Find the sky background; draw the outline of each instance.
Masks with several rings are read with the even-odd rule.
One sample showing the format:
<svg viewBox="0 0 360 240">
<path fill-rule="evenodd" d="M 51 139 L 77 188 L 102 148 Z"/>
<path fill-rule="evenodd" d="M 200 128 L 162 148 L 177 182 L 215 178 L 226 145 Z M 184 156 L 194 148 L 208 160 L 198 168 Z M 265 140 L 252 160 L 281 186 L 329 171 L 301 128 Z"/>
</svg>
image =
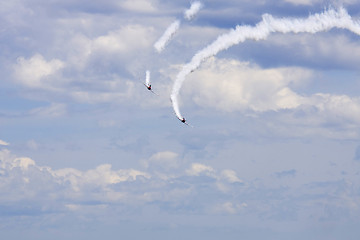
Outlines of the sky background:
<svg viewBox="0 0 360 240">
<path fill-rule="evenodd" d="M 174 81 L 182 66 L 190 61 L 194 54 L 237 25 L 256 25 L 265 13 L 278 17 L 305 18 L 330 7 L 344 6 L 355 21 L 360 18 L 360 2 L 356 0 L 333 1 L 313 0 L 271 0 L 267 1 L 203 0 L 203 7 L 192 21 L 184 20 L 184 11 L 190 7 L 190 1 L 146 0 L 109 0 L 95 1 L 73 0 L 0 0 L 0 239 L 7 239 L 202 239 L 277 239 L 356 240 L 360 234 L 360 66 L 360 37 L 346 30 L 335 29 L 317 34 L 273 34 L 263 41 L 246 41 L 230 48 L 207 60 L 194 72 L 187 77 L 179 96 L 182 114 L 194 128 L 189 127 L 176 120 L 169 98 Z M 159 54 L 153 46 L 172 22 L 181 20 L 181 27 L 163 51 Z M 146 70 L 150 71 L 153 90 L 160 95 L 154 95 L 143 86 Z"/>
</svg>

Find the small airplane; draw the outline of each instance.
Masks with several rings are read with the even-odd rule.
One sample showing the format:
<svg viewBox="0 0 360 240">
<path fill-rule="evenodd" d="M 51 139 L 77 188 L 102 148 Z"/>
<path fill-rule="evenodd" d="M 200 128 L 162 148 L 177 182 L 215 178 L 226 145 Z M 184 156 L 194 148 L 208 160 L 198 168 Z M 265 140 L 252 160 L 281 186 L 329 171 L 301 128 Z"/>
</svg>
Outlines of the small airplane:
<svg viewBox="0 0 360 240">
<path fill-rule="evenodd" d="M 144 83 L 145 87 L 149 90 L 151 91 L 151 84 L 147 85 Z"/>
<path fill-rule="evenodd" d="M 174 113 L 178 120 L 180 120 L 180 121 L 188 126 L 192 127 L 193 129 L 193 126 L 187 123 L 185 118 L 184 117 L 180 118 L 178 116 L 175 112 Z M 172 98 L 171 97 L 170 100 L 172 104 L 173 102 Z"/>
<path fill-rule="evenodd" d="M 144 86 L 150 91 L 154 94 L 158 96 L 160 95 L 158 94 L 152 90 L 152 88 L 151 84 L 147 84 L 143 83 Z"/>
<path fill-rule="evenodd" d="M 179 119 L 181 118 L 177 118 L 183 123 L 187 123 L 186 122 L 185 118 Z"/>
<path fill-rule="evenodd" d="M 182 119 L 178 117 L 177 117 L 180 121 L 188 126 L 192 127 L 193 129 L 193 126 L 187 123 L 185 118 L 182 118 Z"/>
<path fill-rule="evenodd" d="M 146 76 L 145 83 L 142 84 L 150 91 L 156 95 L 159 96 L 159 95 L 152 90 L 152 87 L 150 81 L 150 71 L 147 70 L 146 72 Z"/>
<path fill-rule="evenodd" d="M 151 84 L 147 84 L 143 83 L 146 88 L 151 91 L 152 91 L 152 89 Z"/>
</svg>

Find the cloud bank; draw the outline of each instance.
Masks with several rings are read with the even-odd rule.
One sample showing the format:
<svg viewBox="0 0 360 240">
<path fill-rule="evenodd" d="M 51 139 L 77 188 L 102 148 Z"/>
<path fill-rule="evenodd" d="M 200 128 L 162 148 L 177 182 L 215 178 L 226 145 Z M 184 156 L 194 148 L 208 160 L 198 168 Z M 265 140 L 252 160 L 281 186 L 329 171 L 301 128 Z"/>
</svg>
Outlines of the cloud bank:
<svg viewBox="0 0 360 240">
<path fill-rule="evenodd" d="M 8 193 L 0 198 L 0 203 L 10 202 L 15 205 L 23 201 L 30 203 L 39 201 L 47 207 L 55 208 L 54 210 L 60 210 L 65 209 L 74 210 L 71 206 L 79 205 L 83 202 L 96 202 L 107 205 L 123 203 L 130 206 L 135 203 L 140 204 L 150 204 L 158 202 L 160 207 L 167 202 L 175 204 L 185 204 L 185 198 L 195 202 L 199 186 L 197 182 L 192 182 L 193 177 L 208 177 L 204 183 L 212 188 L 212 192 L 221 194 L 221 188 L 217 187 L 218 183 L 228 187 L 242 187 L 233 185 L 242 182 L 233 170 L 218 171 L 209 166 L 197 163 L 193 164 L 184 170 L 167 173 L 170 169 L 176 169 L 179 165 L 176 161 L 178 154 L 169 151 L 156 153 L 146 161 L 146 170 L 128 169 L 113 169 L 110 164 L 102 164 L 93 169 L 83 171 L 72 168 L 66 168 L 55 170 L 49 167 L 37 165 L 35 161 L 27 157 L 16 157 L 8 149 L 1 149 L 0 154 L 0 177 L 1 181 L 0 190 Z M 222 198 L 216 198 L 211 202 L 220 202 Z M 206 211 L 207 207 L 199 211 Z"/>
</svg>

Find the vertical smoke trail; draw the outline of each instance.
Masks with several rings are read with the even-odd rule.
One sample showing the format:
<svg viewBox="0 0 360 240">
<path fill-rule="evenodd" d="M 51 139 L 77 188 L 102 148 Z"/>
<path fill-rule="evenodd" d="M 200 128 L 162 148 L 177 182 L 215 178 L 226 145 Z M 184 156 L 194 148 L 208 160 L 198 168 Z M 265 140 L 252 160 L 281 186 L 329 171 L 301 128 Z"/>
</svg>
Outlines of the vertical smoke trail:
<svg viewBox="0 0 360 240">
<path fill-rule="evenodd" d="M 159 53 L 163 51 L 172 38 L 176 33 L 180 27 L 181 23 L 181 21 L 179 20 L 175 20 L 166 30 L 162 36 L 160 38 L 154 45 L 154 47 L 157 51 Z M 201 2 L 197 1 L 196 1 L 191 4 L 191 5 L 189 9 L 185 11 L 184 16 L 185 19 L 190 20 L 196 16 L 196 15 L 202 7 L 203 6 Z"/>
<path fill-rule="evenodd" d="M 190 21 L 191 20 L 192 20 L 203 6 L 202 2 L 196 1 L 192 3 L 190 8 L 184 12 L 184 18 Z"/>
<path fill-rule="evenodd" d="M 178 20 L 176 20 L 169 26 L 161 37 L 154 45 L 154 47 L 159 53 L 163 51 L 165 47 L 174 35 L 178 30 L 180 26 L 181 22 Z"/>
<path fill-rule="evenodd" d="M 150 70 L 149 72 L 147 69 L 146 74 L 145 84 L 148 86 L 150 85 Z"/>
<path fill-rule="evenodd" d="M 182 85 L 187 75 L 197 69 L 203 61 L 210 57 L 215 55 L 221 51 L 225 50 L 234 45 L 243 42 L 248 39 L 257 40 L 262 40 L 267 38 L 272 32 L 289 33 L 310 33 L 314 34 L 321 31 L 326 31 L 335 28 L 339 28 L 346 29 L 360 36 L 360 26 L 358 22 L 353 21 L 351 17 L 344 8 L 340 7 L 338 10 L 330 9 L 319 14 L 310 15 L 308 18 L 275 18 L 268 14 L 262 16 L 263 20 L 255 26 L 237 26 L 228 33 L 220 36 L 212 43 L 194 55 L 190 62 L 183 66 L 182 70 L 178 74 L 172 89 L 171 98 L 176 115 L 181 119 L 183 118 L 179 109 L 177 98 Z"/>
</svg>

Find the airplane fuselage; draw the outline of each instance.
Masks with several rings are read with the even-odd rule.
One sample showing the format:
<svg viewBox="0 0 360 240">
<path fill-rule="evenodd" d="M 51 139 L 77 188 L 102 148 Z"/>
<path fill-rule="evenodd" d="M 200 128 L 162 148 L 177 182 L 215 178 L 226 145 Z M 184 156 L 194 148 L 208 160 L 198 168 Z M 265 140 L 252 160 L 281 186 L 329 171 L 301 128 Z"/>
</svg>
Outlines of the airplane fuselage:
<svg viewBox="0 0 360 240">
<path fill-rule="evenodd" d="M 187 122 L 186 121 L 185 118 L 180 119 L 179 117 L 179 120 L 183 123 Z"/>
</svg>

